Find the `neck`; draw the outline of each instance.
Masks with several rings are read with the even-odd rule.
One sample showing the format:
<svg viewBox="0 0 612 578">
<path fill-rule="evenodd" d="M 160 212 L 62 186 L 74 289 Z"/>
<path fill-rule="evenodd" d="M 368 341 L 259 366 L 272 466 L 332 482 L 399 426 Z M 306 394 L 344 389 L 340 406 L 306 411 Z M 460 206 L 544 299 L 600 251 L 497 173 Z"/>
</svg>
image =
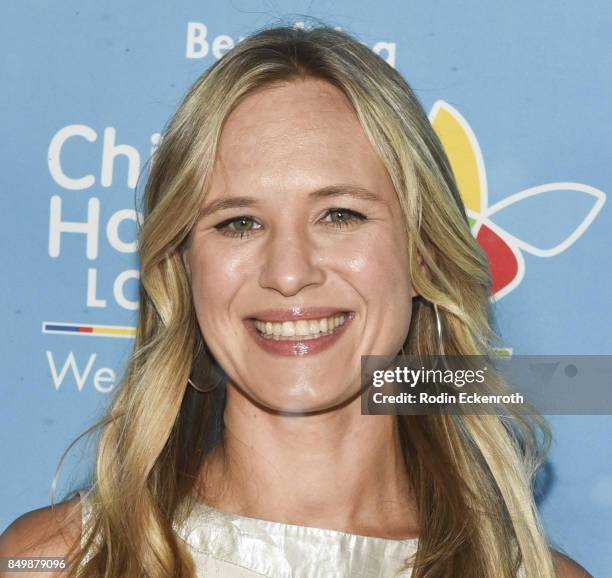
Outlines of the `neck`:
<svg viewBox="0 0 612 578">
<path fill-rule="evenodd" d="M 202 470 L 201 487 L 205 501 L 217 508 L 245 516 L 278 522 L 331 529 L 358 534 L 398 539 L 413 538 L 418 534 L 417 519 L 400 444 L 396 418 L 392 416 L 361 416 L 359 397 L 345 407 L 316 415 L 292 416 L 274 414 L 256 406 L 230 384 L 224 418 L 224 435 L 222 443 L 212 451 Z"/>
</svg>

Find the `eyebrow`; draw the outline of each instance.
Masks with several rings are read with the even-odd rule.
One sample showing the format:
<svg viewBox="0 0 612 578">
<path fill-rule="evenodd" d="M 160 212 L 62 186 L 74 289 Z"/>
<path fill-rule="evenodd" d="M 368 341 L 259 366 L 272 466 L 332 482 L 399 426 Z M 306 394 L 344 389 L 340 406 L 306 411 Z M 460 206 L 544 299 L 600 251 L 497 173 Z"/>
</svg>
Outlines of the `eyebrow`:
<svg viewBox="0 0 612 578">
<path fill-rule="evenodd" d="M 333 198 L 342 197 L 346 196 L 366 201 L 388 204 L 385 200 L 375 193 L 366 188 L 357 185 L 347 184 L 340 184 L 327 186 L 313 191 L 309 193 L 309 197 L 314 199 Z M 255 206 L 259 203 L 256 198 L 245 196 L 236 196 L 234 197 L 222 198 L 205 205 L 201 212 L 201 216 L 210 215 L 219 211 L 235 208 L 242 208 Z"/>
</svg>

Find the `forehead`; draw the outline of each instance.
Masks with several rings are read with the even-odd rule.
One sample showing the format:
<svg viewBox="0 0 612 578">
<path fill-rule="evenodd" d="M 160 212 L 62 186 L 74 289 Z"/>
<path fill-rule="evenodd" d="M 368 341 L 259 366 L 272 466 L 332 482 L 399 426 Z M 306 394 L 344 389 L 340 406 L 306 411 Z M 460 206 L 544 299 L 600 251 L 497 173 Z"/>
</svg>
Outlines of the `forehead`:
<svg viewBox="0 0 612 578">
<path fill-rule="evenodd" d="M 379 189 L 391 186 L 385 167 L 367 138 L 348 99 L 339 89 L 324 81 L 316 79 L 305 79 L 262 88 L 246 97 L 230 114 L 222 131 L 210 189 L 212 194 L 244 187 L 270 193 L 295 189 L 311 189 L 340 182 L 349 182 Z"/>
</svg>

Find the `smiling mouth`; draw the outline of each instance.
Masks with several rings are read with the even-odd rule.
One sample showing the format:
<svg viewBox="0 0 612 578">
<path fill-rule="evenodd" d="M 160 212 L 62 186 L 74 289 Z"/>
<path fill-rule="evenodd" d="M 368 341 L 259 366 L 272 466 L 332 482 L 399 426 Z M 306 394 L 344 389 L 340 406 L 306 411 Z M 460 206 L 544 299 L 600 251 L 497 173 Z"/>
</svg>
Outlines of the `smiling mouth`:
<svg viewBox="0 0 612 578">
<path fill-rule="evenodd" d="M 331 335 L 352 318 L 352 313 L 341 313 L 328 317 L 317 319 L 300 320 L 294 321 L 273 322 L 254 319 L 253 323 L 258 333 L 265 339 L 280 341 L 296 341 L 315 340 L 322 337 Z"/>
</svg>

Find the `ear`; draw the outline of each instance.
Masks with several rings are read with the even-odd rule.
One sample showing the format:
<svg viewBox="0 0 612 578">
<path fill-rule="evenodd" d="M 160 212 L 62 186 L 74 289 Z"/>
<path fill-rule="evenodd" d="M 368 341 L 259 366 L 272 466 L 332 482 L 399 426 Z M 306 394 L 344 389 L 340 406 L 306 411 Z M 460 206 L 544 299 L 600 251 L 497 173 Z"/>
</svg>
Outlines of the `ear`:
<svg viewBox="0 0 612 578">
<path fill-rule="evenodd" d="M 420 271 L 425 276 L 431 281 L 432 279 L 429 269 L 423 260 L 421 254 L 417 252 L 417 259 Z M 419 294 L 412 285 L 412 298 L 419 297 Z"/>
</svg>

